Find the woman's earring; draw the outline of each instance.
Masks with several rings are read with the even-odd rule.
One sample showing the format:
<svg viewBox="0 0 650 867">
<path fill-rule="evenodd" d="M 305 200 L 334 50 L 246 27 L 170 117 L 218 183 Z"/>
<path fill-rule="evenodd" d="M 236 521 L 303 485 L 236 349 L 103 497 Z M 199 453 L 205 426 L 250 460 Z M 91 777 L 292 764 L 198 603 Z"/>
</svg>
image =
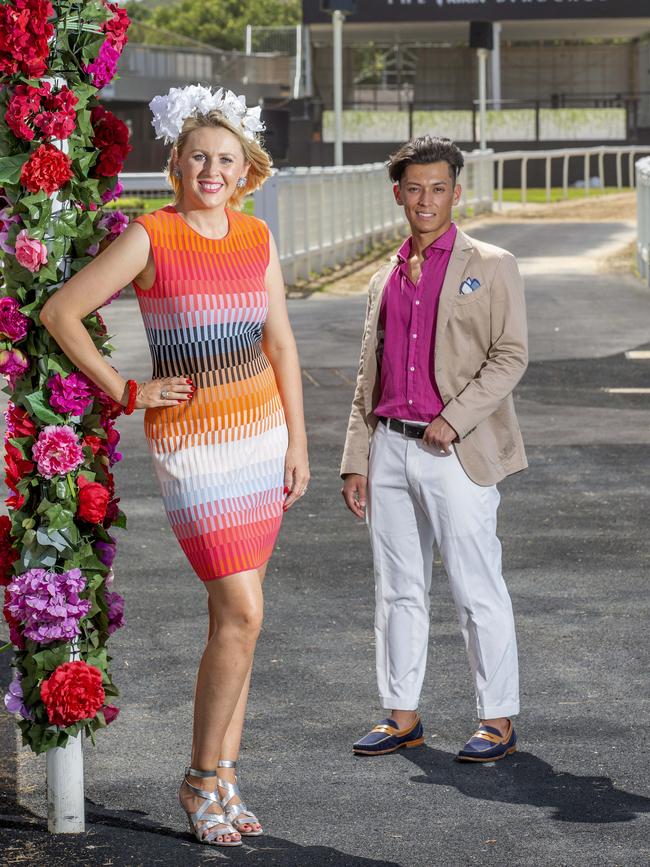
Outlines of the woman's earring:
<svg viewBox="0 0 650 867">
<path fill-rule="evenodd" d="M 179 167 L 175 167 L 173 171 L 173 176 L 179 179 L 182 177 L 182 173 Z"/>
<path fill-rule="evenodd" d="M 237 184 L 237 188 L 241 188 L 245 187 L 247 182 L 247 177 L 243 176 L 238 179 Z"/>
</svg>

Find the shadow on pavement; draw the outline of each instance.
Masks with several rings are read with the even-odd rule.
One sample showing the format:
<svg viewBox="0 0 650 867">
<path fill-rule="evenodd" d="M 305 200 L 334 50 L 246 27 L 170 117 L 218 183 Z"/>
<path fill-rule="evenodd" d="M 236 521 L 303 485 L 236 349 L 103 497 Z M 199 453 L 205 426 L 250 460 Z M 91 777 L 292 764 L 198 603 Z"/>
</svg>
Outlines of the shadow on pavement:
<svg viewBox="0 0 650 867">
<path fill-rule="evenodd" d="M 425 773 L 411 778 L 413 782 L 454 787 L 463 795 L 480 800 L 554 808 L 554 812 L 550 818 L 558 821 L 582 823 L 607 823 L 632 821 L 640 813 L 650 813 L 650 798 L 616 789 L 609 777 L 579 776 L 564 772 L 556 772 L 551 765 L 530 753 L 518 752 L 512 757 L 493 764 L 480 766 L 455 762 L 452 754 L 425 746 L 415 749 L 405 750 L 401 753 Z"/>
<path fill-rule="evenodd" d="M 139 812 L 107 810 L 86 799 L 87 830 L 85 834 L 70 836 L 53 836 L 48 833 L 45 822 L 19 806 L 15 806 L 14 814 L 0 817 L 0 839 L 8 859 L 7 864 L 22 863 L 25 841 L 30 840 L 31 857 L 40 859 L 29 863 L 48 863 L 48 867 L 65 867 L 109 863 L 115 867 L 138 864 L 192 867 L 203 867 L 208 857 L 235 864 L 258 864 L 264 867 L 378 867 L 401 867 L 397 862 L 355 856 L 327 846 L 303 846 L 281 838 L 265 835 L 251 842 L 244 840 L 243 846 L 230 849 L 200 845 L 191 834 L 172 829 L 151 821 Z M 100 855 L 111 857 L 108 862 L 99 861 Z M 11 860 L 10 852 L 16 852 L 16 861 Z"/>
</svg>

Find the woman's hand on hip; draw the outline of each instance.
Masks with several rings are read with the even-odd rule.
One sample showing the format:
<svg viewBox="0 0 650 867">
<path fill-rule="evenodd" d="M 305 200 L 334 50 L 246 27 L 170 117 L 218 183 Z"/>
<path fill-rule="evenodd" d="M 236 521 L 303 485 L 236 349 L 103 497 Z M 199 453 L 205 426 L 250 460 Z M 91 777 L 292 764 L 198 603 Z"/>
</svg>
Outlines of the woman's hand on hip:
<svg viewBox="0 0 650 867">
<path fill-rule="evenodd" d="M 195 388 L 191 380 L 187 377 L 177 376 L 158 379 L 138 384 L 136 404 L 136 408 L 141 409 L 171 407 L 190 400 L 194 396 Z"/>
<path fill-rule="evenodd" d="M 288 446 L 285 461 L 285 501 L 283 507 L 285 511 L 306 493 L 310 477 L 308 453 L 306 447 Z"/>
</svg>

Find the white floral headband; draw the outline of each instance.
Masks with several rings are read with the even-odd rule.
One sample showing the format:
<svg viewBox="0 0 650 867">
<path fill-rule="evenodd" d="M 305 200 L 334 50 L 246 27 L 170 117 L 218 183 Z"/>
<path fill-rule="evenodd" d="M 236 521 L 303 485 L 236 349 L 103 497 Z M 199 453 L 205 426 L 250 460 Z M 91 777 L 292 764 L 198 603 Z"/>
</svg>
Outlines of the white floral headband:
<svg viewBox="0 0 650 867">
<path fill-rule="evenodd" d="M 265 130 L 265 124 L 260 120 L 261 106 L 256 106 L 247 110 L 245 96 L 237 96 L 231 91 L 225 91 L 220 87 L 214 94 L 210 88 L 199 85 L 190 85 L 183 88 L 171 88 L 168 94 L 155 96 L 149 104 L 153 117 L 152 124 L 156 133 L 156 138 L 164 138 L 166 143 L 175 142 L 181 133 L 184 121 L 191 116 L 217 111 L 234 127 L 240 128 L 247 139 L 252 140 L 256 139 L 256 134 Z"/>
</svg>

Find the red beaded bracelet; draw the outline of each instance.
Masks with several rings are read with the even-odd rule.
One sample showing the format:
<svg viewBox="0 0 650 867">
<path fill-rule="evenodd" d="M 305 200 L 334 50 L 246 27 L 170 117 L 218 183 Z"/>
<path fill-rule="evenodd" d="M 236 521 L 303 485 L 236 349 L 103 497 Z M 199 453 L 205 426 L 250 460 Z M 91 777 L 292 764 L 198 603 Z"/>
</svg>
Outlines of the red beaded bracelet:
<svg viewBox="0 0 650 867">
<path fill-rule="evenodd" d="M 133 413 L 135 406 L 137 395 L 137 381 L 130 379 L 127 382 L 129 393 L 127 404 L 124 410 L 124 415 L 129 415 Z"/>
</svg>

